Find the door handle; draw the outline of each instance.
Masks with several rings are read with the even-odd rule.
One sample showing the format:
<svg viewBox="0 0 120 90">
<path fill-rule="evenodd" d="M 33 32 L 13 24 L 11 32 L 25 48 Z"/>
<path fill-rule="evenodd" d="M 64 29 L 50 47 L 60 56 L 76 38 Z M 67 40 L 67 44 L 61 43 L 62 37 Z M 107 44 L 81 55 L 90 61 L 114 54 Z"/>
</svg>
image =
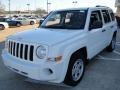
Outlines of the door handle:
<svg viewBox="0 0 120 90">
<path fill-rule="evenodd" d="M 113 26 L 109 27 L 111 28 L 115 27 Z"/>
<path fill-rule="evenodd" d="M 103 29 L 102 32 L 105 32 L 107 30 Z"/>
</svg>

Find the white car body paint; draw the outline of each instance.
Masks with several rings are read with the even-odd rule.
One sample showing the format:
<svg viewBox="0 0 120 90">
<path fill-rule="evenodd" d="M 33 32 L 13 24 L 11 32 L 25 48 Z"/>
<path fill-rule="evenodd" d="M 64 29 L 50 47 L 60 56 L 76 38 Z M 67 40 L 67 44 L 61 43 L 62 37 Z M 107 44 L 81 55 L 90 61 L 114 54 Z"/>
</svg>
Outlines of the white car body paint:
<svg viewBox="0 0 120 90">
<path fill-rule="evenodd" d="M 112 22 L 107 24 L 107 26 L 103 21 L 103 27 L 98 29 L 95 29 L 91 31 L 89 31 L 89 27 L 90 17 L 92 11 L 97 10 L 107 9 L 109 8 L 101 7 L 96 7 L 92 8 L 85 8 L 88 9 L 88 12 L 85 27 L 84 29 L 78 30 L 70 30 L 64 29 L 66 30 L 54 29 L 38 28 L 35 30 L 30 30 L 14 34 L 9 37 L 8 38 L 6 42 L 13 42 L 21 44 L 19 45 L 23 44 L 23 48 L 27 44 L 29 48 L 31 45 L 34 46 L 33 59 L 33 61 L 22 59 L 18 57 L 12 55 L 5 49 L 3 50 L 2 55 L 3 61 L 5 65 L 6 66 L 15 72 L 16 72 L 23 75 L 33 79 L 43 81 L 55 83 L 61 83 L 63 82 L 67 71 L 70 58 L 73 53 L 81 48 L 86 47 L 87 51 L 87 59 L 91 59 L 106 47 L 109 45 L 112 39 L 114 32 L 117 31 L 117 25 L 116 21 L 110 21 Z M 36 54 L 36 50 L 40 45 L 44 45 L 47 49 L 47 54 L 45 59 L 39 59 Z M 52 61 L 48 61 L 47 58 L 51 58 L 60 57 L 58 56 L 62 56 L 62 60 L 59 62 Z M 111 29 L 107 29 L 106 27 L 111 27 L 109 26 L 113 25 L 115 26 Z M 53 73 L 49 73 L 49 69 L 51 69 Z M 103 29 L 106 29 L 106 32 L 102 32 Z M 81 10 L 79 9 L 69 9 L 72 10 Z M 10 48 L 11 45 L 10 44 L 8 48 Z M 24 55 L 25 57 L 24 53 L 23 51 L 23 57 Z M 12 49 L 13 51 L 13 46 Z M 25 49 L 22 50 L 24 51 Z"/>
<path fill-rule="evenodd" d="M 0 22 L 1 25 L 4 25 L 5 29 L 9 28 L 9 27 L 8 23 L 4 22 Z"/>
</svg>

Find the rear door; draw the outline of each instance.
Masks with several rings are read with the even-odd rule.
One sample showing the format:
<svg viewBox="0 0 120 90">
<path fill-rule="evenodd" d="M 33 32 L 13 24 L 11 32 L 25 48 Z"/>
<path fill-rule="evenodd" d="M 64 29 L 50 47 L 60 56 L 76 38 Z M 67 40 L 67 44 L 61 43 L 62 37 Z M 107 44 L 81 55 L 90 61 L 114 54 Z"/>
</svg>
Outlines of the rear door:
<svg viewBox="0 0 120 90">
<path fill-rule="evenodd" d="M 22 21 L 24 25 L 28 25 L 28 20 L 26 18 L 22 18 Z"/>
<path fill-rule="evenodd" d="M 109 45 L 109 44 L 111 41 L 113 34 L 113 32 L 115 28 L 115 20 L 113 17 L 114 21 L 112 19 L 108 10 L 102 10 L 103 21 L 104 21 L 103 29 L 104 43 L 105 46 Z"/>
<path fill-rule="evenodd" d="M 109 12 L 111 19 L 111 24 L 110 29 L 111 27 L 111 32 L 109 33 L 113 34 L 118 28 L 117 23 L 115 17 L 115 16 L 112 10 L 109 10 Z M 113 37 L 110 37 L 110 41 L 112 38 Z"/>
</svg>

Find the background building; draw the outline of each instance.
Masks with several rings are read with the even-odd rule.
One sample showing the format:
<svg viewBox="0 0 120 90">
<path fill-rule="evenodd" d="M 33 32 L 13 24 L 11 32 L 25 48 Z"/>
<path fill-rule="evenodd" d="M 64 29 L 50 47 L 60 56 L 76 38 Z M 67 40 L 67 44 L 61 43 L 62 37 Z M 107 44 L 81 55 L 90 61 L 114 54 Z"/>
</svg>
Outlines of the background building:
<svg viewBox="0 0 120 90">
<path fill-rule="evenodd" d="M 116 15 L 120 16 L 120 0 L 116 0 L 115 7 L 117 7 Z"/>
</svg>

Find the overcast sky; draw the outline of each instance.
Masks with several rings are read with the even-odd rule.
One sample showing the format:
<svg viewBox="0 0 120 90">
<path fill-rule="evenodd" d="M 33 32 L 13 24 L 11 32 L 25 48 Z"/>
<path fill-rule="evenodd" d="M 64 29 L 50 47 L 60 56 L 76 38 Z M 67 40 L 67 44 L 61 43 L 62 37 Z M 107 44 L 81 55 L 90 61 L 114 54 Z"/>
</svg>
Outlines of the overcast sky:
<svg viewBox="0 0 120 90">
<path fill-rule="evenodd" d="M 111 7 L 114 11 L 116 11 L 115 4 L 115 0 L 75 0 L 75 1 L 79 2 L 74 6 L 74 4 L 72 3 L 74 0 L 48 0 L 51 4 L 49 7 L 51 11 L 52 10 L 67 8 L 80 7 L 88 7 L 88 6 L 90 7 L 98 5 L 102 5 Z M 41 8 L 46 9 L 47 5 L 46 4 L 47 0 L 15 0 L 11 0 L 11 10 L 28 10 L 28 8 L 26 4 L 29 3 L 30 3 L 30 9 L 33 10 L 36 8 Z M 8 9 L 8 0 L 1 0 L 4 5 L 5 5 L 7 11 Z"/>
</svg>

